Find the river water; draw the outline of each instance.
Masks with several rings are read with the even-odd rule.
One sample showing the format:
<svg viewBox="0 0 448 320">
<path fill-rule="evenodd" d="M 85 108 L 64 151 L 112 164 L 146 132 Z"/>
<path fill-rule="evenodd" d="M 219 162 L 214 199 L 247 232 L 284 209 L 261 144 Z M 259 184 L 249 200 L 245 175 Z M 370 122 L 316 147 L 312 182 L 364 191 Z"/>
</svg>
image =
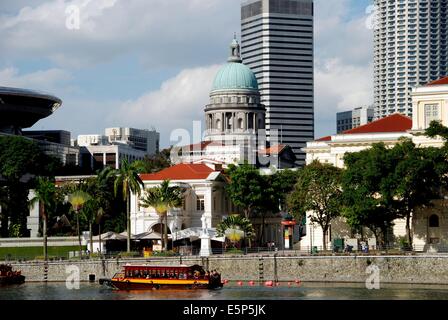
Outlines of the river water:
<svg viewBox="0 0 448 320">
<path fill-rule="evenodd" d="M 418 285 L 399 285 L 385 284 L 378 290 L 367 290 L 363 284 L 343 284 L 303 283 L 299 285 L 283 283 L 276 287 L 255 286 L 251 287 L 246 284 L 239 286 L 235 283 L 231 283 L 219 290 L 178 290 L 124 291 L 118 291 L 94 283 L 81 283 L 79 289 L 69 290 L 64 283 L 28 283 L 16 286 L 0 287 L 0 300 L 283 300 L 408 300 L 448 300 L 448 286 Z"/>
</svg>

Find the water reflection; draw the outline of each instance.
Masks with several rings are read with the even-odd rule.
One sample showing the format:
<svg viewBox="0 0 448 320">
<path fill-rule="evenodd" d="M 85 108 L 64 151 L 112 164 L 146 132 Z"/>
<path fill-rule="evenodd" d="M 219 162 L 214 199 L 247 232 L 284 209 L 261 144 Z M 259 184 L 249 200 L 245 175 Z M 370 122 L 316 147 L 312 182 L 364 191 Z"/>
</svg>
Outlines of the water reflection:
<svg viewBox="0 0 448 320">
<path fill-rule="evenodd" d="M 138 291 L 117 291 L 95 284 L 82 283 L 79 290 L 68 290 L 64 283 L 28 283 L 18 286 L 0 287 L 0 300 L 134 300 L 255 300 L 259 299 L 270 300 L 368 300 L 372 299 L 391 300 L 448 300 L 448 286 L 422 285 L 395 285 L 391 284 L 383 285 L 380 290 L 368 290 L 361 284 L 334 283 L 330 284 L 322 283 L 303 283 L 299 286 L 282 283 L 279 287 L 247 286 L 240 286 L 231 283 L 221 290 L 160 290 Z"/>
</svg>

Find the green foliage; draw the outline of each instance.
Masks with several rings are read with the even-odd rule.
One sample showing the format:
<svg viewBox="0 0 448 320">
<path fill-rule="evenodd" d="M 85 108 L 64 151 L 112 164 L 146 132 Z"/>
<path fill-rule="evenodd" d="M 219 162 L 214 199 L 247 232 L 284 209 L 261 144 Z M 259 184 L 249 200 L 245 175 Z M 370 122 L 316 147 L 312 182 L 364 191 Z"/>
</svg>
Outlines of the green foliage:
<svg viewBox="0 0 448 320">
<path fill-rule="evenodd" d="M 9 259 L 23 259 L 28 260 L 37 259 L 44 260 L 42 253 L 43 249 L 40 245 L 36 247 L 0 247 L 0 260 Z M 48 253 L 49 257 L 58 258 L 68 258 L 70 251 L 75 251 L 79 248 L 76 246 L 60 246 L 62 247 L 48 246 Z M 84 245 L 84 251 L 86 248 Z"/>
<path fill-rule="evenodd" d="M 157 257 L 172 257 L 178 255 L 177 253 L 171 250 L 167 251 L 154 251 L 152 252 L 152 256 Z"/>
<path fill-rule="evenodd" d="M 298 220 L 302 220 L 308 210 L 315 212 L 311 217 L 311 221 L 320 225 L 325 232 L 327 231 L 331 220 L 339 216 L 341 211 L 341 176 L 342 170 L 331 165 L 318 162 L 314 162 L 306 167 L 299 172 L 298 180 L 293 192 L 288 196 L 288 205 L 292 212 L 292 215 Z"/>
<path fill-rule="evenodd" d="M 392 225 L 392 221 L 397 218 L 406 218 L 407 240 L 412 245 L 412 239 L 410 229 L 410 218 L 416 208 L 431 205 L 431 200 L 440 197 L 440 189 L 443 184 L 443 180 L 448 170 L 445 154 L 443 150 L 436 148 L 417 148 L 411 140 L 404 138 L 392 148 L 388 148 L 382 143 L 373 145 L 372 148 L 345 156 L 346 169 L 343 180 L 344 197 L 346 206 L 344 214 L 350 226 L 357 229 L 361 226 L 366 226 L 372 230 L 376 236 L 384 236 L 387 229 Z"/>
<path fill-rule="evenodd" d="M 75 212 L 79 212 L 82 208 L 88 201 L 92 199 L 91 195 L 84 191 L 80 190 L 76 190 L 68 195 L 68 201 L 72 206 L 72 207 Z"/>
<path fill-rule="evenodd" d="M 237 206 L 243 208 L 246 219 L 251 217 L 252 209 L 263 207 L 263 201 L 267 200 L 263 196 L 263 192 L 265 190 L 265 179 L 260 174 L 258 169 L 251 165 L 247 164 L 243 164 L 238 166 L 230 165 L 226 173 L 228 174 L 230 182 L 226 187 L 226 191 L 232 202 Z"/>
<path fill-rule="evenodd" d="M 242 239 L 245 238 L 251 238 L 255 236 L 255 232 L 251 222 L 246 218 L 239 215 L 231 215 L 220 222 L 217 226 L 216 230 L 218 236 L 224 236 L 231 241 L 234 245 Z"/>
<path fill-rule="evenodd" d="M 140 199 L 141 201 L 140 205 L 145 208 L 153 207 L 159 215 L 165 219 L 163 234 L 164 234 L 164 249 L 166 252 L 168 243 L 167 234 L 167 211 L 173 208 L 177 208 L 182 206 L 183 193 L 184 191 L 181 187 L 175 186 L 170 186 L 170 181 L 165 179 L 159 187 L 155 187 L 147 189 L 146 188 L 144 197 Z"/>
<path fill-rule="evenodd" d="M 345 208 L 343 216 L 346 218 L 348 224 L 354 229 L 358 229 L 363 226 L 367 227 L 374 233 L 377 238 L 385 235 L 387 229 L 392 225 L 392 221 L 398 217 L 398 212 L 393 203 L 394 192 L 393 179 L 391 173 L 396 165 L 390 156 L 391 154 L 383 143 L 375 144 L 370 148 L 356 153 L 346 154 L 344 158 L 346 168 L 343 178 L 343 184 Z"/>
<path fill-rule="evenodd" d="M 171 148 L 165 149 L 155 155 L 151 156 L 146 156 L 144 160 L 140 160 L 133 162 L 134 167 L 136 168 L 139 173 L 154 173 L 171 166 L 170 156 Z"/>
<path fill-rule="evenodd" d="M 273 191 L 273 199 L 278 203 L 281 210 L 287 209 L 287 196 L 292 192 L 300 174 L 300 171 L 295 171 L 287 169 L 283 170 L 276 171 L 274 175 L 268 177 L 268 182 L 271 186 Z"/>
<path fill-rule="evenodd" d="M 25 174 L 50 175 L 62 164 L 56 159 L 46 155 L 42 152 L 37 144 L 31 140 L 17 136 L 0 136 L 0 174 L 5 179 L 9 181 L 17 181 L 22 178 Z"/>
<path fill-rule="evenodd" d="M 11 224 L 9 228 L 9 237 L 14 238 L 18 238 L 22 236 L 21 232 L 21 228 L 19 224 Z"/>
<path fill-rule="evenodd" d="M 177 186 L 170 186 L 170 181 L 165 179 L 159 187 L 155 187 L 146 189 L 145 192 L 144 197 L 141 198 L 141 206 L 145 208 L 153 207 L 159 215 L 164 215 L 168 210 L 182 206 L 183 193 L 184 191 L 183 189 Z"/>
<path fill-rule="evenodd" d="M 133 164 L 130 164 L 125 158 L 122 162 L 119 170 L 117 170 L 114 185 L 114 191 L 115 195 L 118 195 L 120 189 L 124 201 L 127 201 L 129 197 L 131 192 L 140 195 L 141 193 L 141 189 L 144 185 L 138 173 L 138 171 Z"/>
<path fill-rule="evenodd" d="M 0 233 L 2 237 L 7 237 L 9 233 L 8 228 L 8 220 L 13 224 L 20 224 L 20 233 L 25 235 L 27 233 L 26 222 L 26 218 L 28 215 L 28 209 L 27 196 L 32 182 L 30 178 L 33 175 L 51 176 L 61 165 L 60 161 L 56 158 L 45 155 L 34 141 L 22 137 L 14 136 L 0 136 L 0 175 L 3 180 L 4 190 L 4 194 L 1 200 L 3 204 L 1 227 Z"/>
</svg>

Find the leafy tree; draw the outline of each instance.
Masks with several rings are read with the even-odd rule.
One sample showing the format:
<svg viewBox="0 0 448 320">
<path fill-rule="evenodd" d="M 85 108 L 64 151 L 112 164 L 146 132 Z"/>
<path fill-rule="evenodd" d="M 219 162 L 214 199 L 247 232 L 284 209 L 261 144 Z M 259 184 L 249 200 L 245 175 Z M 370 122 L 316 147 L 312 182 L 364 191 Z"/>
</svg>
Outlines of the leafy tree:
<svg viewBox="0 0 448 320">
<path fill-rule="evenodd" d="M 257 169 L 253 166 L 248 164 L 243 164 L 238 166 L 234 165 L 230 165 L 227 172 L 230 182 L 226 187 L 226 191 L 233 203 L 237 206 L 242 208 L 244 213 L 245 218 L 250 219 L 252 212 L 255 208 L 259 208 L 263 200 L 263 192 L 264 180 Z"/>
<path fill-rule="evenodd" d="M 438 148 L 417 148 L 411 139 L 402 139 L 399 144 L 395 145 L 390 151 L 397 164 L 393 169 L 393 175 L 392 182 L 395 188 L 394 193 L 394 199 L 402 216 L 406 219 L 406 236 L 408 244 L 412 247 L 412 237 L 410 225 L 410 221 L 413 214 L 417 208 L 422 207 L 430 206 L 433 199 L 440 198 L 441 193 L 442 179 L 448 172 L 446 158 L 443 151 Z"/>
<path fill-rule="evenodd" d="M 239 215 L 230 215 L 217 225 L 216 231 L 218 236 L 224 236 L 234 245 L 234 249 L 239 241 L 244 238 L 250 238 L 254 236 L 255 232 L 251 223 L 249 219 L 242 217 Z"/>
<path fill-rule="evenodd" d="M 89 226 L 90 246 L 89 255 L 91 256 L 93 253 L 93 224 L 98 223 L 101 218 L 104 214 L 104 209 L 101 204 L 101 200 L 97 198 L 94 197 L 87 201 L 81 210 L 81 213 L 87 221 Z M 98 236 L 101 237 L 101 235 Z"/>
<path fill-rule="evenodd" d="M 114 192 L 117 197 L 119 190 L 121 190 L 124 202 L 127 204 L 126 212 L 127 222 L 127 252 L 130 252 L 131 248 L 130 208 L 130 198 L 131 192 L 135 194 L 139 197 L 141 195 L 141 191 L 144 185 L 135 167 L 131 164 L 125 159 L 124 159 L 121 164 L 120 168 L 117 172 L 114 184 Z"/>
<path fill-rule="evenodd" d="M 80 227 L 79 220 L 80 212 L 83 207 L 91 198 L 91 196 L 86 192 L 81 190 L 77 190 L 72 193 L 68 195 L 68 201 L 72 206 L 72 207 L 76 214 L 77 224 L 77 231 L 78 235 L 79 245 L 80 258 L 82 258 L 82 248 L 80 231 Z"/>
<path fill-rule="evenodd" d="M 387 230 L 392 226 L 395 219 L 400 217 L 396 202 L 394 199 L 395 193 L 395 185 L 394 170 L 398 163 L 383 143 L 373 144 L 371 148 L 355 153 L 350 153 L 345 155 L 344 160 L 346 167 L 342 180 L 343 197 L 345 206 L 343 215 L 346 219 L 348 224 L 354 229 L 359 229 L 365 226 L 371 230 L 379 243 L 385 243 Z"/>
<path fill-rule="evenodd" d="M 60 161 L 56 158 L 45 155 L 34 141 L 18 136 L 0 136 L 0 176 L 3 180 L 7 191 L 6 202 L 2 211 L 2 216 L 0 234 L 3 238 L 8 236 L 8 219 L 12 226 L 16 224 L 20 225 L 20 233 L 24 235 L 27 231 L 26 224 L 26 218 L 29 212 L 27 200 L 32 177 L 37 175 L 52 176 L 61 165 Z"/>
<path fill-rule="evenodd" d="M 322 228 L 323 236 L 325 240 L 332 220 L 340 215 L 342 209 L 341 200 L 341 176 L 342 170 L 331 165 L 322 163 L 315 161 L 301 170 L 293 192 L 288 197 L 288 206 L 293 212 L 293 216 L 300 219 L 305 212 L 310 211 L 314 211 L 310 218 L 311 222 L 316 223 Z M 326 250 L 326 242 L 324 239 L 323 244 L 323 249 Z"/>
<path fill-rule="evenodd" d="M 163 236 L 163 247 L 166 252 L 168 248 L 167 227 L 167 214 L 168 210 L 182 206 L 183 192 L 183 188 L 176 186 L 170 186 L 170 181 L 165 179 L 159 187 L 155 187 L 151 188 L 145 190 L 145 194 L 141 201 L 141 206 L 145 208 L 153 207 L 160 216 L 164 221 Z"/>
<path fill-rule="evenodd" d="M 154 173 L 171 166 L 170 154 L 171 148 L 163 150 L 160 152 L 152 156 L 146 156 L 144 160 L 138 160 L 132 163 L 136 169 L 140 173 Z"/>
<path fill-rule="evenodd" d="M 48 220 L 48 213 L 55 207 L 58 200 L 58 193 L 57 189 L 53 180 L 48 178 L 42 177 L 38 177 L 36 180 L 36 184 L 34 190 L 35 196 L 30 202 L 30 207 L 34 207 L 35 205 L 39 205 L 39 212 L 42 219 L 42 232 L 43 240 L 44 258 L 46 262 L 48 259 L 47 224 Z"/>
</svg>

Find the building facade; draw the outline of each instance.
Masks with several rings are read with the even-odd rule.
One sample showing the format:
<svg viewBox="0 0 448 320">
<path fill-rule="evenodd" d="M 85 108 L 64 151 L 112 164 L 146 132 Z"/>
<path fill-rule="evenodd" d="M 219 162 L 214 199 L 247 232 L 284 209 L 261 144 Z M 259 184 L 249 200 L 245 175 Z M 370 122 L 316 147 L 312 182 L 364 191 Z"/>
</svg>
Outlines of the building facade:
<svg viewBox="0 0 448 320">
<path fill-rule="evenodd" d="M 374 102 L 376 119 L 398 112 L 412 117 L 412 104 L 411 89 L 448 75 L 447 17 L 448 11 L 448 0 L 431 1 L 427 0 L 374 0 L 377 12 L 374 36 Z"/>
<path fill-rule="evenodd" d="M 349 111 L 341 112 L 337 113 L 336 117 L 337 119 L 337 132 L 338 134 L 344 131 L 352 129 L 368 123 L 372 121 L 374 117 L 374 109 L 372 105 L 368 107 L 360 107 Z"/>
<path fill-rule="evenodd" d="M 305 156 L 301 149 L 305 146 L 306 142 L 314 139 L 314 114 L 313 37 L 313 0 L 250 0 L 242 2 L 241 15 L 242 55 L 244 63 L 253 70 L 257 78 L 260 89 L 261 103 L 266 106 L 266 131 L 268 140 L 290 145 L 296 156 L 298 164 L 303 165 L 305 161 Z"/>
<path fill-rule="evenodd" d="M 413 118 L 397 113 L 351 130 L 336 135 L 324 137 L 313 142 L 309 142 L 304 150 L 307 155 L 307 163 L 318 161 L 331 164 L 339 168 L 344 168 L 344 154 L 357 152 L 370 148 L 372 144 L 381 142 L 390 148 L 399 142 L 402 137 L 411 139 L 419 147 L 443 147 L 444 141 L 439 138 L 429 138 L 423 134 L 432 121 L 440 121 L 442 125 L 448 126 L 448 77 L 447 77 L 413 89 L 411 94 L 413 109 Z M 433 200 L 434 207 L 417 210 L 411 220 L 411 227 L 413 235 L 413 243 L 417 251 L 428 251 L 442 249 L 448 245 L 448 213 L 445 208 L 448 204 L 448 200 Z M 307 230 L 306 235 L 299 244 L 304 247 L 322 246 L 325 241 L 330 248 L 332 240 L 339 238 L 348 238 L 351 232 L 349 228 L 341 217 L 332 222 L 330 232 L 327 239 L 323 239 L 321 228 L 308 222 L 306 226 Z M 400 219 L 395 221 L 389 237 L 390 242 L 396 241 L 398 236 L 405 236 L 405 219 Z M 307 212 L 308 217 L 314 213 Z M 370 240 L 374 241 L 371 234 Z"/>
<path fill-rule="evenodd" d="M 170 160 L 175 164 L 184 163 L 196 163 L 202 161 L 213 161 L 222 165 L 237 164 L 246 162 L 258 166 L 273 166 L 277 168 L 294 167 L 296 159 L 294 152 L 291 156 L 291 147 L 282 144 L 281 149 L 276 141 L 267 142 L 265 108 L 261 101 L 257 78 L 251 69 L 242 63 L 238 41 L 234 39 L 230 46 L 230 55 L 227 62 L 218 72 L 215 77 L 210 94 L 210 99 L 204 110 L 205 114 L 206 130 L 204 140 L 200 143 L 175 148 Z M 278 150 L 281 152 L 266 152 L 266 150 Z"/>
<path fill-rule="evenodd" d="M 114 128 L 105 128 L 105 136 L 110 144 L 119 143 L 126 144 L 137 150 L 145 151 L 148 155 L 154 155 L 159 152 L 159 147 L 160 135 L 157 131 L 153 130 L 148 130 L 123 127 L 118 127 Z"/>
<path fill-rule="evenodd" d="M 154 131 L 130 128 L 121 128 L 107 128 L 104 135 L 79 135 L 76 142 L 80 149 L 81 157 L 80 163 L 83 167 L 87 167 L 96 170 L 109 166 L 118 169 L 122 161 L 126 159 L 130 162 L 138 160 L 144 160 L 146 156 L 150 156 L 159 152 L 159 144 L 160 134 Z"/>
<path fill-rule="evenodd" d="M 215 77 L 210 95 L 210 103 L 205 107 L 206 129 L 205 141 L 211 141 L 213 145 L 219 144 L 221 151 L 229 150 L 233 154 L 236 146 L 241 153 L 237 160 L 240 162 L 246 161 L 252 164 L 256 164 L 256 158 L 258 146 L 258 134 L 265 129 L 265 108 L 260 101 L 260 93 L 258 89 L 258 83 L 254 73 L 245 65 L 242 62 L 240 54 L 240 46 L 235 38 L 230 45 L 230 54 L 227 64 L 220 69 Z M 207 147 L 211 147 L 210 143 Z"/>
</svg>

